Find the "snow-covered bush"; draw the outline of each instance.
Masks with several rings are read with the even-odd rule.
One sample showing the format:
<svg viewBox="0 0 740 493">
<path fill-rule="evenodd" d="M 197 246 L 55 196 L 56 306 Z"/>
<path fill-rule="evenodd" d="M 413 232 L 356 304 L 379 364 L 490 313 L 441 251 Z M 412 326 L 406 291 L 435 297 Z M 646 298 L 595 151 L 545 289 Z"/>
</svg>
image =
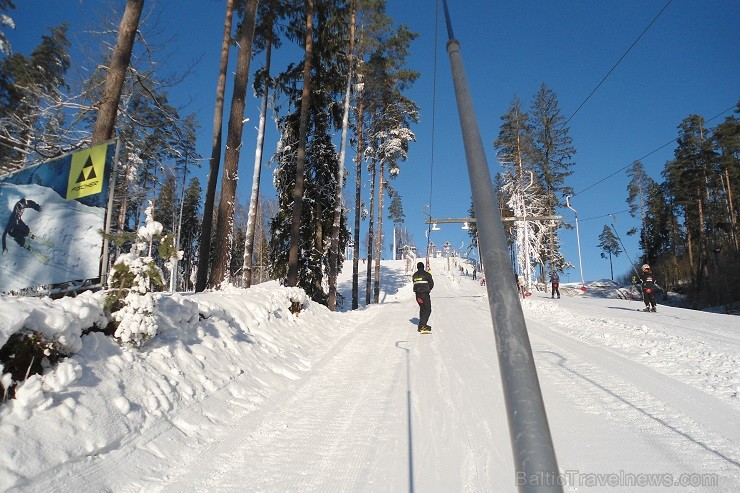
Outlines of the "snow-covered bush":
<svg viewBox="0 0 740 493">
<path fill-rule="evenodd" d="M 41 332 L 24 329 L 11 335 L 7 342 L 0 350 L 0 381 L 2 385 L 0 402 L 15 396 L 15 388 L 17 383 L 25 381 L 31 375 L 40 374 L 60 358 L 60 344 L 56 341 L 47 339 Z"/>
<path fill-rule="evenodd" d="M 119 256 L 114 263 L 108 282 L 110 291 L 106 300 L 106 306 L 111 312 L 111 316 L 115 329 L 114 336 L 125 344 L 138 347 L 156 334 L 156 322 L 154 316 L 154 298 L 152 294 L 155 288 L 161 288 L 164 284 L 164 275 L 151 256 L 151 252 L 154 240 L 160 236 L 162 231 L 162 224 L 153 219 L 153 207 L 151 203 L 146 210 L 146 223 L 137 231 L 137 239 L 129 253 Z"/>
</svg>

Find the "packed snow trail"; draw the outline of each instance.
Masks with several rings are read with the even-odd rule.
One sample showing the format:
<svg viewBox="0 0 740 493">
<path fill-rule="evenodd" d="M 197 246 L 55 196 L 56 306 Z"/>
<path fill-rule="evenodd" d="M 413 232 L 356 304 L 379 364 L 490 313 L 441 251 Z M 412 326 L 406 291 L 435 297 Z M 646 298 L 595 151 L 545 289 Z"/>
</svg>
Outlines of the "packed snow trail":
<svg viewBox="0 0 740 493">
<path fill-rule="evenodd" d="M 432 300 L 431 336 L 415 333 L 418 310 L 409 287 L 402 287 L 394 299 L 388 299 L 329 352 L 295 388 L 259 418 L 235 427 L 228 441 L 196 459 L 183 476 L 172 478 L 165 491 L 232 491 L 244 488 L 257 491 L 514 491 L 518 478 L 514 470 L 494 340 L 485 289 L 468 277 L 446 272 L 438 263 Z M 694 353 L 710 339 L 719 345 L 706 351 L 726 349 L 736 355 L 740 340 L 734 317 L 716 315 L 707 327 L 674 327 L 678 319 L 691 317 L 691 311 L 662 307 L 657 315 L 632 311 L 639 302 L 610 299 L 590 299 L 573 294 L 554 301 L 537 292 L 523 303 L 562 476 L 566 491 L 635 491 L 665 491 L 668 486 L 677 491 L 727 491 L 740 489 L 740 409 L 737 399 L 719 392 L 708 393 L 690 376 L 663 372 L 671 359 Z M 640 347 L 640 333 L 665 331 L 667 355 L 656 354 L 656 348 Z M 719 366 L 737 361 L 731 356 L 716 359 Z"/>
<path fill-rule="evenodd" d="M 246 489 L 262 491 L 503 491 L 509 483 L 511 455 L 501 402 L 497 398 L 496 362 L 490 332 L 480 333 L 473 325 L 447 329 L 442 314 L 435 319 L 440 328 L 425 336 L 416 332 L 417 307 L 409 288 L 377 312 L 339 342 L 286 397 L 255 422 L 248 421 L 233 429 L 229 440 L 195 460 L 196 466 L 167 486 L 166 491 L 233 491 Z M 454 302 L 441 277 L 432 302 L 436 313 L 443 313 Z M 486 312 L 476 308 L 470 299 L 471 323 L 485 326 Z M 459 350 L 449 353 L 450 346 Z"/>
</svg>

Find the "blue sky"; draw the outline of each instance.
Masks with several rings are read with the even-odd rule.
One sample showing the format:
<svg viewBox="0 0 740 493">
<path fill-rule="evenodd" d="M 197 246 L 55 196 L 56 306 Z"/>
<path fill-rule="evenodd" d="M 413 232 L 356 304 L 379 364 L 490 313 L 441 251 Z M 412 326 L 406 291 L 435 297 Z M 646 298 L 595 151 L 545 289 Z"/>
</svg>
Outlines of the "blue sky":
<svg viewBox="0 0 740 493">
<path fill-rule="evenodd" d="M 673 158 L 674 143 L 652 152 L 675 139 L 679 122 L 693 112 L 709 119 L 733 107 L 740 97 L 740 36 L 737 23 L 740 5 L 736 0 L 674 0 L 582 108 L 576 110 L 669 0 L 633 0 L 611 1 L 570 0 L 499 2 L 476 0 L 448 0 L 455 36 L 460 41 L 462 57 L 492 175 L 499 169 L 492 143 L 497 136 L 501 120 L 515 94 L 527 106 L 543 82 L 556 92 L 563 116 L 572 117 L 568 125 L 577 152 L 570 184 L 576 192 L 570 203 L 578 212 L 584 279 L 609 278 L 609 262 L 599 257 L 598 236 L 612 220 L 634 262 L 640 254 L 634 238 L 625 233 L 638 223 L 628 215 L 625 168 L 639 157 L 649 174 L 659 182 L 665 162 Z M 403 197 L 406 224 L 420 248 L 426 245 L 425 211 L 430 209 L 434 218 L 466 217 L 470 202 L 470 189 L 451 79 L 442 9 L 431 0 L 389 1 L 388 12 L 398 23 L 405 23 L 420 36 L 412 45 L 409 66 L 422 74 L 409 95 L 421 107 L 421 122 L 413 128 L 417 138 L 394 186 Z M 170 64 L 188 65 L 196 61 L 192 75 L 171 92 L 174 102 L 197 114 L 202 126 L 196 147 L 203 156 L 209 156 L 219 48 L 223 24 L 224 1 L 213 0 L 156 0 L 145 5 L 168 13 L 160 17 L 160 41 L 168 40 L 164 49 Z M 106 3 L 87 0 L 40 0 L 16 3 L 17 8 L 9 13 L 16 23 L 15 31 L 5 31 L 16 52 L 29 53 L 47 27 L 68 21 L 76 31 L 72 39 L 93 47 L 97 40 L 87 33 L 97 27 Z M 247 103 L 243 150 L 240 165 L 239 201 L 249 204 L 259 101 L 250 98 Z M 576 267 L 561 278 L 563 282 L 580 280 L 575 229 L 560 233 L 566 258 Z M 459 226 L 447 225 L 431 234 L 437 245 L 448 241 L 456 248 L 471 241 Z M 629 270 L 628 255 L 622 254 L 614 263 L 615 276 Z M 271 167 L 262 172 L 262 191 L 272 193 Z M 274 125 L 269 124 L 265 152 L 268 157 L 274 148 Z M 353 195 L 354 177 L 350 176 L 345 193 Z M 710 127 L 719 124 L 731 111 L 707 123 Z M 572 211 L 560 211 L 566 220 L 575 223 Z M 259 55 L 252 62 L 252 73 L 263 61 Z M 206 171 L 197 172 L 205 184 Z M 387 220 L 387 237 L 393 229 Z"/>
</svg>

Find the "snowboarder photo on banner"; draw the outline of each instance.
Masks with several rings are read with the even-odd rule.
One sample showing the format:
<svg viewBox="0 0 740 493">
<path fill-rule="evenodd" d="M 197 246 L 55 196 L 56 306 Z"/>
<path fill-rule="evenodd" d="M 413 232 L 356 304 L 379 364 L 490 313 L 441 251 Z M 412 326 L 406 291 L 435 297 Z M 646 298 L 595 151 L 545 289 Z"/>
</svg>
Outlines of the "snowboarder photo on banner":
<svg viewBox="0 0 740 493">
<path fill-rule="evenodd" d="M 644 264 L 642 267 L 642 272 L 639 278 L 633 275 L 633 281 L 640 284 L 643 294 L 643 298 L 645 305 L 645 309 L 642 311 L 651 312 L 656 312 L 656 292 L 659 288 L 657 284 L 657 279 L 648 264 Z"/>
<path fill-rule="evenodd" d="M 430 292 L 434 286 L 434 282 L 431 274 L 425 270 L 425 266 L 423 262 L 417 262 L 417 271 L 412 275 L 413 289 L 419 308 L 419 315 L 418 332 L 430 332 L 432 327 L 427 324 L 431 313 L 431 303 Z"/>
<path fill-rule="evenodd" d="M 551 289 L 551 298 L 555 298 L 555 295 L 557 295 L 557 298 L 560 299 L 559 282 L 559 276 L 556 271 L 552 271 L 550 275 Z"/>
<path fill-rule="evenodd" d="M 22 248 L 31 249 L 26 243 L 26 238 L 31 234 L 29 226 L 22 220 L 22 215 L 27 207 L 35 210 L 41 213 L 41 206 L 33 200 L 22 198 L 15 204 L 2 236 L 2 249 L 4 254 L 7 251 L 6 236 L 11 236 Z"/>
</svg>

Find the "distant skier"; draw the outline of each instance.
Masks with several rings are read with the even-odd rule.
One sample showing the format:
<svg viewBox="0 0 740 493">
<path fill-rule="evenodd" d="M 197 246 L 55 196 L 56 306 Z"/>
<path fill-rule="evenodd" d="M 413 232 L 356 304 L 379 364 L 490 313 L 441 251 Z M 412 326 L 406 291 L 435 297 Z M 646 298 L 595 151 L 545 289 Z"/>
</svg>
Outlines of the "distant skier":
<svg viewBox="0 0 740 493">
<path fill-rule="evenodd" d="M 473 267 L 472 274 L 472 279 L 475 280 L 476 280 L 476 277 L 477 271 L 476 267 Z"/>
<path fill-rule="evenodd" d="M 659 288 L 657 284 L 657 279 L 651 270 L 650 266 L 647 264 L 642 265 L 642 273 L 639 277 L 633 276 L 633 281 L 640 284 L 643 294 L 643 298 L 645 305 L 645 309 L 642 311 L 649 312 L 656 312 L 656 305 L 655 296 L 656 292 Z"/>
<path fill-rule="evenodd" d="M 517 287 L 520 294 L 523 299 L 526 298 L 526 291 L 527 293 L 526 284 L 523 276 L 515 274 L 516 279 L 517 283 Z"/>
<path fill-rule="evenodd" d="M 557 272 L 556 271 L 552 271 L 550 275 L 551 288 L 551 294 L 552 294 L 551 298 L 555 298 L 556 293 L 557 294 L 557 298 L 560 299 L 559 282 L 559 276 Z"/>
<path fill-rule="evenodd" d="M 7 235 L 11 236 L 22 248 L 31 249 L 26 243 L 26 238 L 31 235 L 29 226 L 22 220 L 22 215 L 27 207 L 35 210 L 40 213 L 42 209 L 39 204 L 30 199 L 22 198 L 15 205 L 5 228 L 2 238 L 2 245 L 3 253 L 7 252 L 6 239 Z"/>
<path fill-rule="evenodd" d="M 431 274 L 425 270 L 425 266 L 423 262 L 417 262 L 417 270 L 412 276 L 413 284 L 413 288 L 420 311 L 419 316 L 418 332 L 431 332 L 431 326 L 427 325 L 431 312 L 431 303 L 430 292 L 434 286 L 434 282 Z"/>
</svg>

